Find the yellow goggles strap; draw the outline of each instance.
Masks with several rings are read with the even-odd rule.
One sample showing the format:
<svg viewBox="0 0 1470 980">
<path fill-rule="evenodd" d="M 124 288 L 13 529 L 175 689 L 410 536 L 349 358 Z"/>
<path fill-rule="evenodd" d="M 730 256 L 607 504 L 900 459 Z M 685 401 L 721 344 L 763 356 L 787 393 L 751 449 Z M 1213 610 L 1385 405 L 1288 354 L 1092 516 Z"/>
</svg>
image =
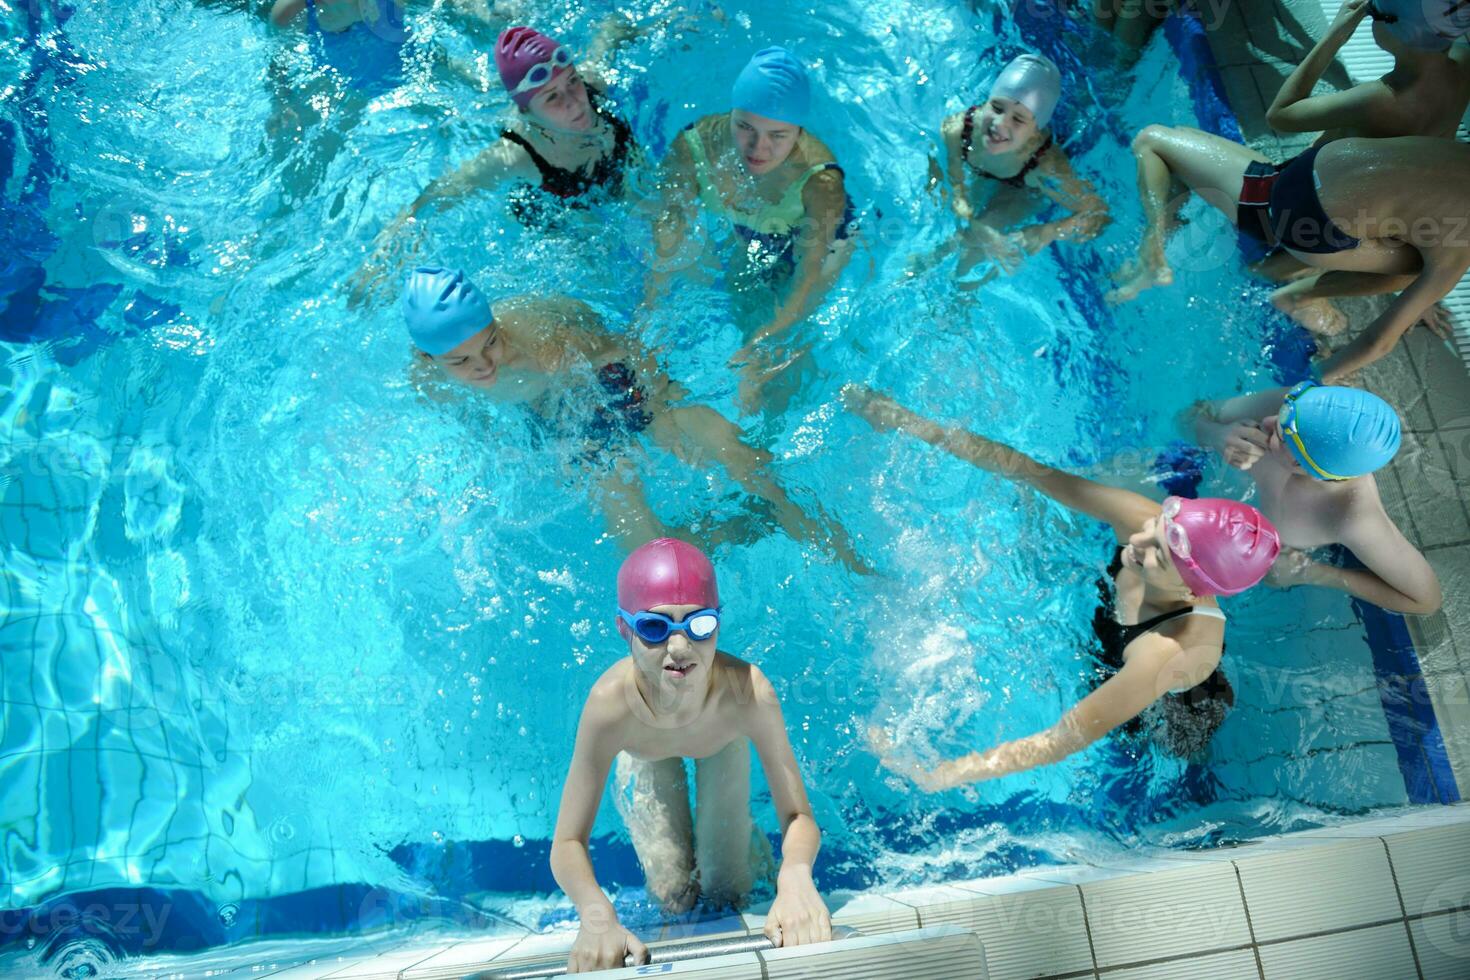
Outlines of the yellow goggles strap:
<svg viewBox="0 0 1470 980">
<path fill-rule="evenodd" d="M 1313 460 L 1307 451 L 1293 424 L 1286 432 L 1299 454 L 1300 458 L 1315 475 L 1324 480 L 1337 481 L 1352 479 L 1352 477 L 1336 475 L 1324 469 Z"/>
</svg>

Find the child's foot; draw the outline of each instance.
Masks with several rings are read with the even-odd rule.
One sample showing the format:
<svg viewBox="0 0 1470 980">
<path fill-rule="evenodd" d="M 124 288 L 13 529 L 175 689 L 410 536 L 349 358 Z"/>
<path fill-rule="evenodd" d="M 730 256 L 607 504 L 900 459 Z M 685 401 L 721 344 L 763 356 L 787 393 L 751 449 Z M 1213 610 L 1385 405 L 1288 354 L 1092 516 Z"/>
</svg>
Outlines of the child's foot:
<svg viewBox="0 0 1470 980">
<path fill-rule="evenodd" d="M 1282 310 L 1294 321 L 1313 334 L 1319 336 L 1335 336 L 1343 331 L 1348 325 L 1348 317 L 1328 299 L 1318 299 L 1297 304 Z"/>
<path fill-rule="evenodd" d="M 1126 264 L 1113 278 L 1120 284 L 1105 294 L 1105 301 L 1111 305 L 1117 305 L 1131 301 L 1144 291 L 1153 288 L 1173 284 L 1173 270 L 1163 261 L 1153 264 L 1137 261 Z"/>
</svg>

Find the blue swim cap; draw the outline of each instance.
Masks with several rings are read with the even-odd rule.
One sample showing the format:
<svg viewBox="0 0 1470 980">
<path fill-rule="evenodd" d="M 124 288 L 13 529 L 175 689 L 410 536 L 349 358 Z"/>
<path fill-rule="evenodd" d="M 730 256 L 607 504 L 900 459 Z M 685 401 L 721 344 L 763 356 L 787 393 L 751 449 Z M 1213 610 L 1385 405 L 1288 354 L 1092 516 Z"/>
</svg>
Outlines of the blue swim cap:
<svg viewBox="0 0 1470 980">
<path fill-rule="evenodd" d="M 811 100 L 810 85 L 805 68 L 795 56 L 782 47 L 768 47 L 756 53 L 740 73 L 732 89 L 732 104 L 734 108 L 797 126 L 805 126 Z"/>
<path fill-rule="evenodd" d="M 1284 423 L 1282 437 L 1298 461 L 1311 476 L 1319 480 L 1347 479 L 1370 473 L 1391 461 L 1400 446 L 1401 432 L 1399 416 L 1388 403 L 1372 393 L 1356 388 L 1319 385 L 1311 381 L 1304 381 L 1293 387 L 1284 400 L 1280 418 Z"/>
<path fill-rule="evenodd" d="M 409 333 L 418 348 L 433 356 L 442 356 L 491 324 L 493 317 L 490 307 L 483 295 L 465 275 L 462 270 L 451 270 L 440 267 L 419 267 L 408 276 L 401 304 Z"/>
</svg>

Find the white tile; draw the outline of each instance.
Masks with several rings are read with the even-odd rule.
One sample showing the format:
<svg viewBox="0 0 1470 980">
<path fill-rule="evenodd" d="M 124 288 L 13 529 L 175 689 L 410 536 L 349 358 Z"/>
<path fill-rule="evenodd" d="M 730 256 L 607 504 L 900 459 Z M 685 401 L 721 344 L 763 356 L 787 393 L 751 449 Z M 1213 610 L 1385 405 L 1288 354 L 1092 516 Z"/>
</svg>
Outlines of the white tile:
<svg viewBox="0 0 1470 980">
<path fill-rule="evenodd" d="M 1265 980 L 1415 980 L 1417 973 L 1406 930 L 1401 922 L 1376 927 L 1260 946 L 1259 951 Z"/>
<path fill-rule="evenodd" d="M 1251 938 L 1234 868 L 1227 864 L 1195 863 L 1185 869 L 1127 876 L 1110 881 L 1082 884 L 1081 889 L 1098 969 L 1178 955 L 1210 952 L 1250 944 Z"/>
<path fill-rule="evenodd" d="M 994 896 L 982 896 L 951 889 L 964 898 L 933 902 L 917 906 L 922 926 L 954 925 L 977 933 L 984 947 L 990 980 L 1019 980 L 1023 978 L 1047 977 L 1092 970 L 1093 966 L 1079 890 L 1073 886 L 1061 886 Z"/>
<path fill-rule="evenodd" d="M 456 978 L 482 968 L 520 942 L 523 936 L 499 936 L 460 942 L 436 955 L 403 971 L 403 980 L 443 980 L 447 978 Z"/>
<path fill-rule="evenodd" d="M 327 975 L 324 980 L 389 980 L 397 980 L 401 972 L 420 964 L 447 950 L 449 943 L 432 946 L 417 945 L 408 949 L 396 949 L 369 959 L 359 961 Z"/>
<path fill-rule="evenodd" d="M 1470 910 L 1462 910 L 1452 913 L 1411 921 L 1410 928 L 1415 948 L 1423 974 L 1423 980 L 1463 980 L 1470 975 Z"/>
<path fill-rule="evenodd" d="M 919 928 L 918 914 L 914 908 L 882 895 L 873 894 L 839 895 L 828 896 L 829 908 L 832 912 L 834 926 L 848 926 L 867 934 L 888 933 L 910 930 Z"/>
<path fill-rule="evenodd" d="M 1011 875 L 951 882 L 952 887 L 982 895 L 999 895 L 1040 890 L 1056 887 L 1056 883 L 1026 874 Z"/>
<path fill-rule="evenodd" d="M 1384 838 L 1406 912 L 1410 916 L 1431 914 L 1453 908 L 1470 908 L 1470 824 L 1457 824 L 1445 827 L 1416 829 Z"/>
<path fill-rule="evenodd" d="M 291 966 L 278 971 L 261 971 L 257 976 L 271 980 L 322 980 L 329 975 L 350 967 L 366 962 L 374 957 L 369 956 L 359 957 L 340 955 L 322 958 Z"/>
<path fill-rule="evenodd" d="M 925 980 L 973 980 L 984 976 L 985 959 L 978 936 L 960 929 L 939 928 L 875 937 L 863 937 L 820 946 L 783 949 L 760 954 L 770 980 L 811 980 L 818 977 L 843 978 L 863 977 L 867 980 L 909 980 L 916 977 Z"/>
<path fill-rule="evenodd" d="M 1220 980 L 1261 980 L 1253 951 L 1247 948 L 1203 956 L 1183 958 L 1141 967 L 1133 967 L 1101 972 L 1103 980 Z"/>
<path fill-rule="evenodd" d="M 1256 855 L 1236 862 L 1256 940 L 1261 942 L 1386 921 L 1402 915 L 1384 846 L 1378 838 L 1338 842 Z"/>
<path fill-rule="evenodd" d="M 950 883 L 910 887 L 886 892 L 887 897 L 906 905 L 916 908 L 974 898 L 973 894 L 951 884 Z"/>
<path fill-rule="evenodd" d="M 637 980 L 652 975 L 683 978 L 681 980 L 763 980 L 763 973 L 760 961 L 754 954 L 744 953 L 696 959 L 656 966 L 630 967 L 615 970 L 599 971 L 591 975 L 604 980 Z"/>
</svg>

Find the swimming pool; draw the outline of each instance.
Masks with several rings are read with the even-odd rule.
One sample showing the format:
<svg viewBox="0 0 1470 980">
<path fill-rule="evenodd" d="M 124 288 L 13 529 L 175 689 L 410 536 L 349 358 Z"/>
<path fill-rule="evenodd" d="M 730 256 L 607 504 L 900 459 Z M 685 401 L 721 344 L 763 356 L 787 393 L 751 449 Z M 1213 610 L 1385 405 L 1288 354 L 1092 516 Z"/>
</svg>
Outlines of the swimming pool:
<svg viewBox="0 0 1470 980">
<path fill-rule="evenodd" d="M 491 137 L 500 100 L 432 80 L 430 72 L 369 106 L 307 195 L 284 207 L 281 174 L 303 158 L 270 159 L 267 69 L 279 41 L 227 6 L 143 0 L 124 9 L 37 4 L 6 10 L 4 119 L 10 304 L 0 417 L 5 554 L 3 648 L 4 907 L 41 925 L 6 930 L 24 965 L 46 956 L 55 903 L 96 894 L 171 895 L 177 912 L 166 942 L 185 947 L 233 942 L 265 932 L 365 928 L 407 897 L 426 915 L 502 917 L 535 927 L 565 920 L 545 861 L 580 698 L 620 647 L 609 617 L 618 561 L 581 479 L 514 412 L 420 401 L 406 381 L 408 350 L 395 309 L 349 313 L 340 290 L 379 227 L 429 179 Z M 872 234 L 809 331 L 815 359 L 784 415 L 744 419 L 800 503 L 843 519 L 878 574 L 860 577 L 773 532 L 719 551 L 727 649 L 758 661 L 775 681 L 825 836 L 818 885 L 857 888 L 995 873 L 1148 843 L 1185 846 L 1257 836 L 1408 799 L 1353 606 L 1338 594 L 1257 590 L 1226 604 L 1233 621 L 1225 664 L 1239 701 L 1204 761 L 1186 765 L 1137 740 L 1106 740 L 1062 764 L 967 791 L 925 797 L 881 773 L 860 737 L 869 720 L 889 720 L 915 746 L 983 745 L 1047 725 L 1089 683 L 1093 581 L 1108 548 L 1101 530 L 1015 488 L 846 416 L 836 394 L 847 380 L 869 381 L 933 416 L 969 425 L 1055 463 L 1147 481 L 1189 402 L 1272 382 L 1268 346 L 1293 344 L 1197 204 L 1174 246 L 1179 284 L 1115 313 L 1100 298 L 1140 226 L 1127 140 L 1145 123 L 1194 121 L 1186 79 L 1161 39 L 1130 73 L 1086 70 L 1045 34 L 1072 92 L 1056 123 L 1077 166 L 1114 205 L 1114 223 L 1094 246 L 1044 253 L 983 293 L 956 294 L 944 269 L 909 279 L 908 259 L 948 233 L 947 207 L 925 189 L 932 130 L 1024 43 L 1014 25 L 953 3 L 847 3 L 824 24 L 806 10 L 726 4 L 726 27 L 635 44 L 612 80 L 642 140 L 659 154 L 682 123 L 722 107 L 726 85 L 755 46 L 779 39 L 806 56 L 822 86 L 814 128 L 835 150 Z M 424 253 L 468 268 L 487 292 L 571 291 L 622 324 L 637 300 L 644 239 L 633 216 L 609 213 L 592 239 L 526 235 L 489 194 L 436 219 Z M 723 366 L 739 335 L 718 282 L 682 287 L 648 327 L 672 375 L 733 416 L 735 383 Z M 656 510 L 687 522 L 734 515 L 751 505 L 730 481 L 651 452 L 642 464 Z M 612 806 L 604 806 L 595 837 L 598 876 L 636 916 L 642 879 Z M 549 9 L 545 24 L 583 42 L 596 8 Z M 145 933 L 112 921 L 108 940 L 125 949 Z M 758 783 L 757 818 L 774 830 L 768 798 Z"/>
</svg>

